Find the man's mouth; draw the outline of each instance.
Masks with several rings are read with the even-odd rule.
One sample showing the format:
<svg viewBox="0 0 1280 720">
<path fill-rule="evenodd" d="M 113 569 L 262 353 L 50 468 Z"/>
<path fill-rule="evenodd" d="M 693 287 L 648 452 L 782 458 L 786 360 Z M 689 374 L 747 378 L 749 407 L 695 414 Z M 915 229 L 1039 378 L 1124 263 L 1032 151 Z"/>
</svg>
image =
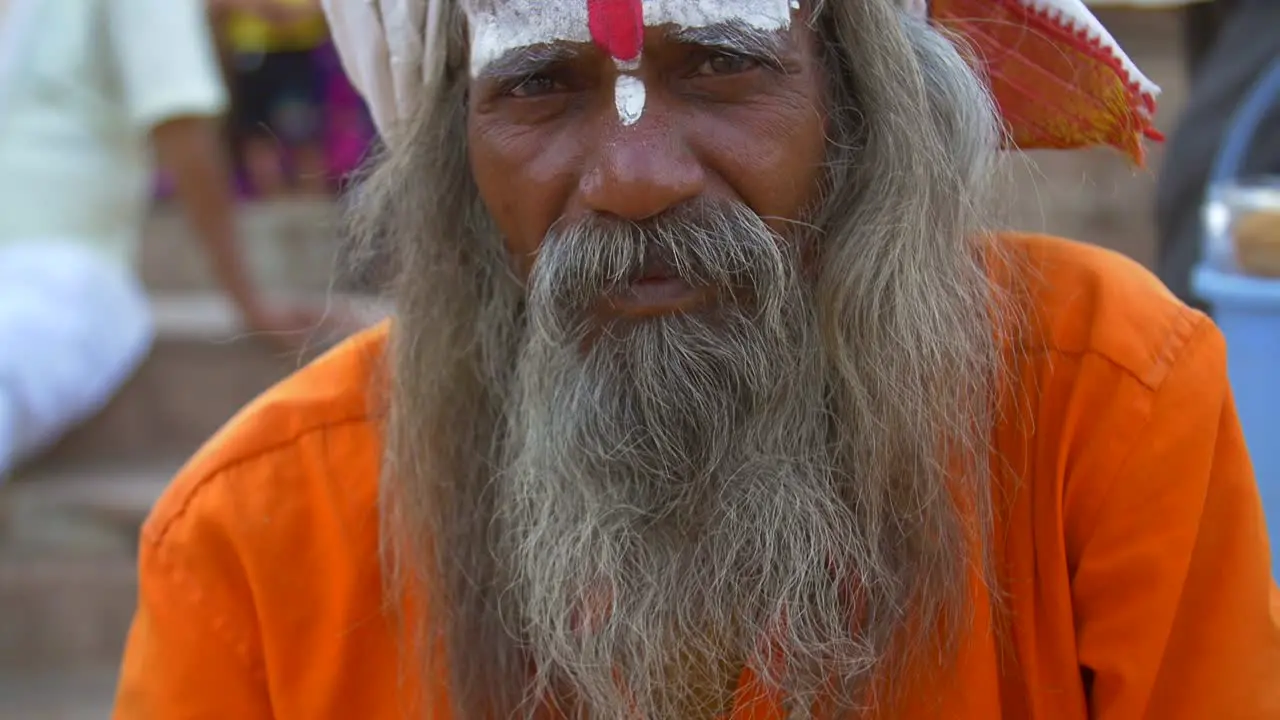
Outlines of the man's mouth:
<svg viewBox="0 0 1280 720">
<path fill-rule="evenodd" d="M 709 294 L 709 288 L 691 285 L 665 259 L 653 258 L 647 261 L 643 269 L 627 284 L 617 289 L 608 299 L 610 309 L 619 314 L 641 316 L 687 311 L 703 303 Z"/>
</svg>

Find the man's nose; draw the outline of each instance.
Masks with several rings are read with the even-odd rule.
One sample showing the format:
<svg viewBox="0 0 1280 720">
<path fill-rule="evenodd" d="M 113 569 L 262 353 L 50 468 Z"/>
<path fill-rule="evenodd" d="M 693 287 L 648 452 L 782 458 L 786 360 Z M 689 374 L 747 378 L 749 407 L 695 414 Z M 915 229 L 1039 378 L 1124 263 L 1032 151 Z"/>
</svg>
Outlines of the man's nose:
<svg viewBox="0 0 1280 720">
<path fill-rule="evenodd" d="M 677 131 L 654 118 L 642 117 L 638 123 L 627 126 L 614 119 L 615 126 L 604 132 L 586 165 L 580 181 L 580 197 L 587 210 L 640 222 L 702 195 L 706 185 L 706 171 Z"/>
</svg>

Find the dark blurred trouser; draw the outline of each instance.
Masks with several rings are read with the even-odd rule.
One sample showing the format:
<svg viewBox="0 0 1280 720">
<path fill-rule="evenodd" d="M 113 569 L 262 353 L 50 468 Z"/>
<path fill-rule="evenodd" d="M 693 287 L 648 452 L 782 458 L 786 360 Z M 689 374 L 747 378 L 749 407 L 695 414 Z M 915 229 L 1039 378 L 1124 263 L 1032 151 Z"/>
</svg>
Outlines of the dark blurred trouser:
<svg viewBox="0 0 1280 720">
<path fill-rule="evenodd" d="M 286 146 L 322 141 L 324 90 L 313 51 L 291 51 L 238 56 L 233 60 L 235 67 L 233 125 L 238 139 L 263 136 L 282 142 Z"/>
</svg>

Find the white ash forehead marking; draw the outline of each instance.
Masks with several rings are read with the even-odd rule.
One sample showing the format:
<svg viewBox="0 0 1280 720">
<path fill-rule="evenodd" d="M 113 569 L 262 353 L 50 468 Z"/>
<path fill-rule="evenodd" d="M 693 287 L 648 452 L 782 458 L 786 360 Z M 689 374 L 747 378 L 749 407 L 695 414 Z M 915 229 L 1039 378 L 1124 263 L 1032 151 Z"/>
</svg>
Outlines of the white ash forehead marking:
<svg viewBox="0 0 1280 720">
<path fill-rule="evenodd" d="M 763 30 L 780 30 L 789 27 L 793 8 L 791 0 L 643 0 L 645 25 L 654 26 L 672 24 L 682 27 L 701 27 L 728 22 L 735 22 Z"/>
<path fill-rule="evenodd" d="M 515 49 L 554 42 L 586 43 L 591 41 L 585 0 L 573 1 L 551 10 L 545 0 L 509 0 L 505 2 L 484 3 L 487 7 L 478 7 L 479 3 L 469 3 L 466 8 L 471 44 L 471 70 L 473 77 L 479 75 L 489 64 Z"/>
<path fill-rule="evenodd" d="M 638 78 L 632 75 L 624 74 L 617 77 L 615 88 L 615 104 L 619 118 L 624 126 L 634 125 L 641 117 L 644 110 L 646 98 L 646 89 L 644 83 Z"/>
<path fill-rule="evenodd" d="M 479 75 L 487 65 L 514 49 L 555 42 L 591 43 L 586 0 L 570 0 L 550 9 L 548 0 L 468 0 L 465 5 L 471 36 L 471 71 L 473 76 Z M 764 30 L 779 30 L 789 27 L 793 8 L 798 6 L 798 0 L 642 0 L 645 26 L 675 25 L 682 27 L 703 27 L 724 22 L 736 22 Z"/>
</svg>

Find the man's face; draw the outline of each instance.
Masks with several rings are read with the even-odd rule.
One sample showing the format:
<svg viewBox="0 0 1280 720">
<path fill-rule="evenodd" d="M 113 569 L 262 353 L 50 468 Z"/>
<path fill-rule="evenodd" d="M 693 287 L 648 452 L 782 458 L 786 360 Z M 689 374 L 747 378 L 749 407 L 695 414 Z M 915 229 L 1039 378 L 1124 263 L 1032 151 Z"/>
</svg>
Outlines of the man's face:
<svg viewBox="0 0 1280 720">
<path fill-rule="evenodd" d="M 527 277 L 545 237 L 554 229 L 585 222 L 661 223 L 666 212 L 692 207 L 744 206 L 785 237 L 788 221 L 800 220 L 815 200 L 824 152 L 821 72 L 811 31 L 786 0 L 726 0 L 722 2 L 645 2 L 643 28 L 608 35 L 600 31 L 601 18 L 589 17 L 586 0 L 549 4 L 541 0 L 476 0 L 469 9 L 472 45 L 469 137 L 472 170 L 482 197 L 504 237 L 518 273 Z M 633 275 L 603 306 L 612 315 L 653 315 L 687 308 L 708 299 L 712 293 L 647 257 L 645 271 Z"/>
<path fill-rule="evenodd" d="M 926 25 L 900 16 L 897 0 L 829 3 L 818 30 L 787 0 L 456 0 L 465 8 L 471 35 L 470 82 L 424 104 L 416 142 L 398 150 L 362 198 L 369 238 L 390 237 L 400 251 L 392 459 L 390 512 L 408 512 L 408 548 L 445 536 L 437 603 L 452 610 L 448 633 L 461 717 L 511 715 L 523 702 L 553 695 L 583 709 L 580 717 L 722 717 L 742 667 L 764 670 L 794 699 L 827 692 L 837 671 L 843 704 L 857 705 L 863 685 L 889 664 L 907 618 L 923 630 L 966 600 L 968 528 L 957 516 L 938 448 L 971 449 L 975 464 L 986 460 L 987 379 L 996 377 L 986 272 L 973 245 L 997 138 L 986 91 L 951 45 Z M 858 77 L 831 75 L 837 55 Z M 533 666 L 528 682 L 510 668 Z M 930 652 L 924 637 L 903 644 Z"/>
</svg>

